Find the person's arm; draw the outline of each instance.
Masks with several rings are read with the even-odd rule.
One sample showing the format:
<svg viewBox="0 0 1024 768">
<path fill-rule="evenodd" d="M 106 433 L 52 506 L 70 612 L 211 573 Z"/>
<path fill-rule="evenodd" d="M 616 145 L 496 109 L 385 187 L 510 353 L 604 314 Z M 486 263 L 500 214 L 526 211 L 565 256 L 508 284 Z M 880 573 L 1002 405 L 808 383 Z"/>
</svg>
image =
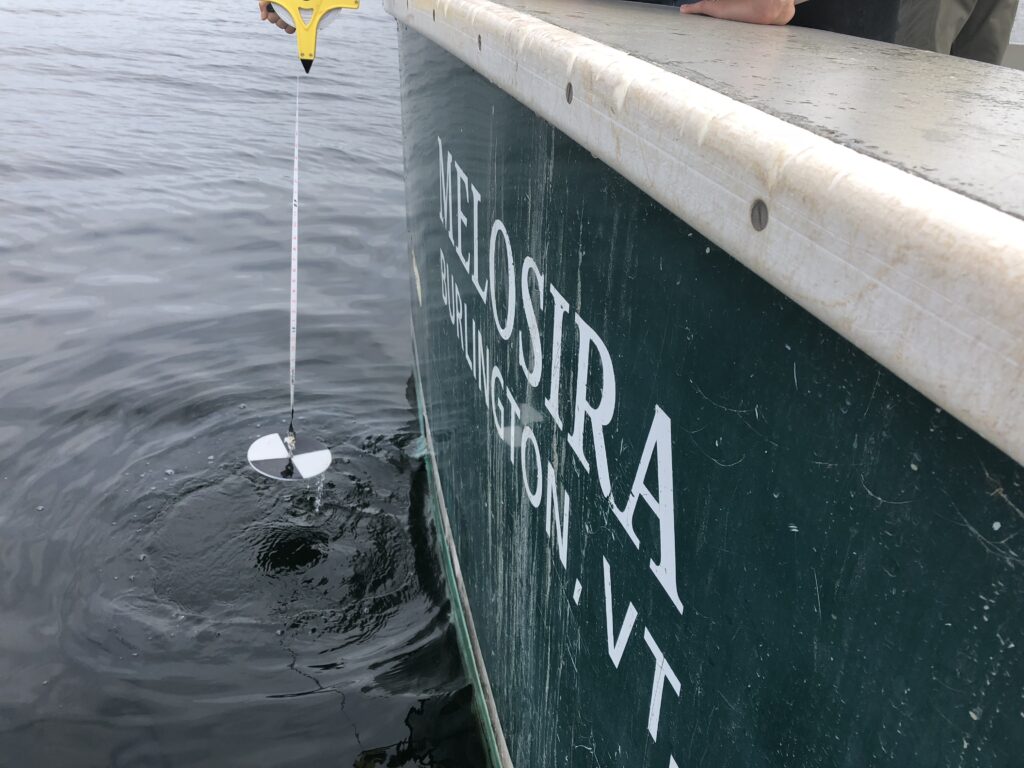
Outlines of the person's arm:
<svg viewBox="0 0 1024 768">
<path fill-rule="evenodd" d="M 795 13 L 795 0 L 699 0 L 697 2 L 680 6 L 681 14 L 700 14 L 728 20 L 759 24 L 776 25 L 785 25 L 791 21 Z"/>
<path fill-rule="evenodd" d="M 273 10 L 271 0 L 260 0 L 259 5 L 261 19 L 266 20 L 291 34 L 295 33 L 295 28 L 283 21 Z"/>
</svg>

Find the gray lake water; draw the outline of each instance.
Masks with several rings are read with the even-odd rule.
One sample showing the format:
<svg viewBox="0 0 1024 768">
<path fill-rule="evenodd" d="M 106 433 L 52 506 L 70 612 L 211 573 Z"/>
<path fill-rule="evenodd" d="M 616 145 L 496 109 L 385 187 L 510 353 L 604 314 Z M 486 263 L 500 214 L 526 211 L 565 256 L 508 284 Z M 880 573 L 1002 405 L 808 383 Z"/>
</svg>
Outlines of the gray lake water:
<svg viewBox="0 0 1024 768">
<path fill-rule="evenodd" d="M 318 60 L 302 85 L 301 254 L 297 428 L 331 445 L 337 458 L 324 483 L 276 484 L 246 468 L 245 449 L 255 437 L 284 427 L 288 401 L 288 259 L 296 40 L 258 20 L 255 2 L 219 4 L 56 2 L 26 5 L 0 1 L 0 449 L 0 766 L 481 766 L 482 758 L 425 508 L 425 482 L 407 386 L 411 368 L 395 25 L 373 1 L 322 33 Z"/>
</svg>

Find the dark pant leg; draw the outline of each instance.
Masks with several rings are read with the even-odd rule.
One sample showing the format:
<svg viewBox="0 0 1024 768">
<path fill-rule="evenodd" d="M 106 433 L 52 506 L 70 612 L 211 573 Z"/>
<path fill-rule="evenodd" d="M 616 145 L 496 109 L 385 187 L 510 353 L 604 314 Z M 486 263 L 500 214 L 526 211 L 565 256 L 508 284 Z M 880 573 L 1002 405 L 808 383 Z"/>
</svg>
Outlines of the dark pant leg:
<svg viewBox="0 0 1024 768">
<path fill-rule="evenodd" d="M 898 23 L 895 42 L 900 45 L 947 54 L 951 53 L 954 44 L 980 0 L 900 0 Z"/>
<path fill-rule="evenodd" d="M 1007 48 L 1019 0 L 978 0 L 974 11 L 952 45 L 951 54 L 988 63 L 1000 64 Z"/>
</svg>

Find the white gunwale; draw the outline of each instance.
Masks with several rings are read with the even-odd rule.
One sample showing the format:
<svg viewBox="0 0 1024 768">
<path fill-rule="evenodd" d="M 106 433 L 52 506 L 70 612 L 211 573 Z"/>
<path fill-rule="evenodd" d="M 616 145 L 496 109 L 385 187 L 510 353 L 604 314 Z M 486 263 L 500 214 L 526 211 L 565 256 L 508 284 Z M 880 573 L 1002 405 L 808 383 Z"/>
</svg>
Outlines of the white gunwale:
<svg viewBox="0 0 1024 768">
<path fill-rule="evenodd" d="M 1022 219 L 876 159 L 626 53 L 508 7 L 483 0 L 384 0 L 388 12 L 462 61 L 541 116 L 800 305 L 1019 462 L 1024 463 L 1024 228 Z M 750 209 L 756 199 L 768 203 L 769 225 L 759 233 L 751 226 Z"/>
</svg>

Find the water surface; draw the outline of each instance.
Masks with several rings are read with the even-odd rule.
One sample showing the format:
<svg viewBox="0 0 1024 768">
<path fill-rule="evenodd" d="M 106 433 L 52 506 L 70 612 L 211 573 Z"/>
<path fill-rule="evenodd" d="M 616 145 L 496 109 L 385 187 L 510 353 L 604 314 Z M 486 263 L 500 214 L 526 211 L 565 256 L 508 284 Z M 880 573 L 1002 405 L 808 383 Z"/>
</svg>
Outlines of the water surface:
<svg viewBox="0 0 1024 768">
<path fill-rule="evenodd" d="M 311 76 L 303 76 L 298 428 L 333 447 L 337 461 L 322 484 L 278 484 L 247 470 L 244 450 L 255 437 L 283 426 L 287 408 L 288 262 L 295 40 L 257 21 L 255 4 L 90 3 L 51 11 L 0 0 L 4 42 L 0 52 L 0 372 L 0 766 L 357 766 L 480 765 L 480 752 L 424 506 L 425 485 L 407 390 L 410 354 L 395 25 L 373 2 L 326 31 Z"/>
</svg>

